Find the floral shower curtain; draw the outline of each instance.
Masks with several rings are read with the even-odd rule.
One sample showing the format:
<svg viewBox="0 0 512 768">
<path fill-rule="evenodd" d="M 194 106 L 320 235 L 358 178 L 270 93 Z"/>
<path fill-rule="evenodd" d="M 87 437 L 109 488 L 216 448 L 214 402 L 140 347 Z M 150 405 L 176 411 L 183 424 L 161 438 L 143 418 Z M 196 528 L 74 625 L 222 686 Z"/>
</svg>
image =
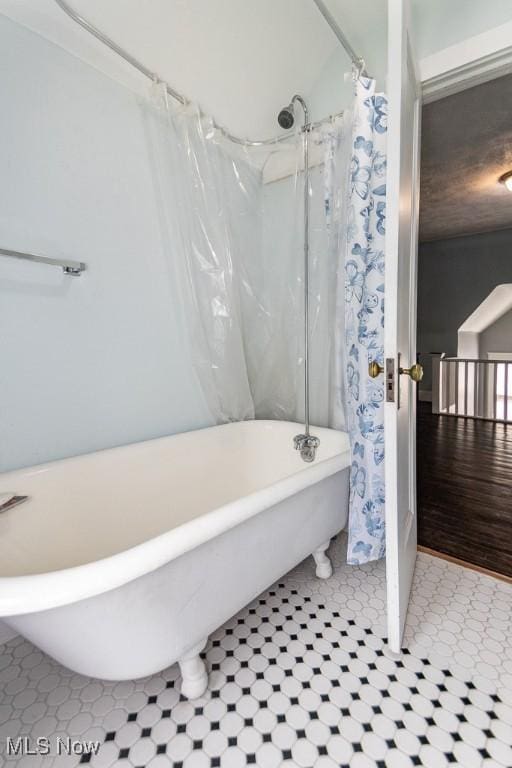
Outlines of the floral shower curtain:
<svg viewBox="0 0 512 768">
<path fill-rule="evenodd" d="M 357 80 L 353 128 L 353 147 L 350 176 L 345 280 L 346 398 L 348 427 L 352 452 L 348 554 L 348 563 L 359 564 L 383 557 L 385 553 L 384 431 L 383 417 L 384 405 L 384 383 L 382 377 L 376 380 L 369 378 L 368 363 L 375 359 L 383 366 L 385 229 L 386 203 L 386 160 L 387 100 L 384 95 L 375 93 L 375 80 L 361 77 Z"/>
<path fill-rule="evenodd" d="M 357 78 L 353 117 L 351 161 L 348 182 L 346 215 L 341 217 L 346 228 L 339 242 L 340 257 L 344 262 L 344 318 L 339 318 L 338 325 L 344 322 L 344 343 L 340 343 L 339 350 L 344 349 L 344 396 L 346 424 L 350 437 L 352 461 L 351 465 L 350 502 L 347 561 L 351 564 L 360 564 L 383 557 L 385 552 L 384 433 L 383 417 L 384 385 L 382 378 L 374 380 L 369 377 L 367 364 L 374 359 L 383 364 L 385 232 L 386 210 L 386 158 L 387 98 L 375 92 L 376 82 L 363 76 Z M 332 193 L 326 207 L 329 221 Z"/>
</svg>

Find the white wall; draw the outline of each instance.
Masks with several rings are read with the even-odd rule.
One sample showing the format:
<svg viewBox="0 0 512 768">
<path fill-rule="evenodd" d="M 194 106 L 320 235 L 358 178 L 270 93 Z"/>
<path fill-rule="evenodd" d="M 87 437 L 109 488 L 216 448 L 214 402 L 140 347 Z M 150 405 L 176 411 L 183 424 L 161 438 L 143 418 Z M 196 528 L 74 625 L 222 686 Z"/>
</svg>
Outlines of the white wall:
<svg viewBox="0 0 512 768">
<path fill-rule="evenodd" d="M 512 360 L 512 310 L 510 310 L 499 318 L 490 326 L 480 334 L 479 341 L 479 356 L 483 358 L 487 358 L 489 354 L 495 352 L 508 353 Z"/>
<path fill-rule="evenodd" d="M 164 251 L 172 252 L 172 243 L 166 243 L 160 221 L 151 168 L 151 155 L 136 99 L 130 92 L 66 52 L 23 28 L 0 16 L 0 44 L 4 76 L 0 80 L 1 119 L 0 124 L 0 247 L 86 261 L 88 270 L 79 278 L 65 277 L 58 269 L 0 258 L 0 468 L 4 470 L 202 426 L 209 422 L 205 404 L 191 363 L 184 324 L 180 314 L 180 288 L 171 282 Z"/>
</svg>

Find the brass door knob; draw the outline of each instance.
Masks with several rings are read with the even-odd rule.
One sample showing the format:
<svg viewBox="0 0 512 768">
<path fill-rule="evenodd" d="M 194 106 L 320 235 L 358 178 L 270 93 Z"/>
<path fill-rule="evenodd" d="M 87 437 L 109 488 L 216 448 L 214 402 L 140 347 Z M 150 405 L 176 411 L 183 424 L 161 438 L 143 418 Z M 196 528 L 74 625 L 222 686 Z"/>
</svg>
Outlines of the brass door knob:
<svg viewBox="0 0 512 768">
<path fill-rule="evenodd" d="M 373 361 L 369 363 L 369 376 L 372 378 L 377 378 L 380 373 L 383 373 L 384 369 L 377 361 Z"/>
<path fill-rule="evenodd" d="M 417 363 L 408 368 L 399 368 L 399 373 L 409 375 L 412 380 L 417 383 L 421 381 L 423 377 L 424 371 L 422 365 Z"/>
</svg>

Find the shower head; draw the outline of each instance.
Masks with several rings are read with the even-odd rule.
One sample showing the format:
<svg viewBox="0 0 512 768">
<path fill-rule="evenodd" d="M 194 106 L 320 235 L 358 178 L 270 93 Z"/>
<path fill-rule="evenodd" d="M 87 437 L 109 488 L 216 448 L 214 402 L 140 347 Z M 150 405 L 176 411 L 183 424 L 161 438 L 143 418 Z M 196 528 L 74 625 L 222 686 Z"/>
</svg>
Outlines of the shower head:
<svg viewBox="0 0 512 768">
<path fill-rule="evenodd" d="M 278 115 L 278 122 L 281 128 L 288 130 L 292 128 L 295 122 L 295 103 L 297 102 L 301 105 L 304 115 L 304 127 L 308 126 L 308 111 L 306 103 L 300 95 L 297 94 L 293 96 L 290 104 L 281 109 Z"/>
<path fill-rule="evenodd" d="M 293 100 L 290 104 L 282 109 L 281 110 L 278 115 L 278 122 L 281 128 L 288 130 L 293 127 L 295 120 L 294 107 Z"/>
</svg>

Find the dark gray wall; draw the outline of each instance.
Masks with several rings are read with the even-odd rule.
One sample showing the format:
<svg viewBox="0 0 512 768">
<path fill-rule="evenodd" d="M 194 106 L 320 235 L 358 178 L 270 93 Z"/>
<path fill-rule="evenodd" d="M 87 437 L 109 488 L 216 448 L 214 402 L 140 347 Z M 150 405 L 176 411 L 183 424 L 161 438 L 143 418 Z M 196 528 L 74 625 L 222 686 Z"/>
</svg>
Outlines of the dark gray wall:
<svg viewBox="0 0 512 768">
<path fill-rule="evenodd" d="M 431 390 L 431 376 L 429 359 L 423 356 L 430 352 L 445 352 L 451 356 L 457 353 L 457 331 L 461 324 L 498 284 L 512 282 L 512 229 L 422 243 L 419 248 L 418 295 L 418 352 L 423 353 L 421 360 L 426 368 L 422 389 Z"/>
</svg>

